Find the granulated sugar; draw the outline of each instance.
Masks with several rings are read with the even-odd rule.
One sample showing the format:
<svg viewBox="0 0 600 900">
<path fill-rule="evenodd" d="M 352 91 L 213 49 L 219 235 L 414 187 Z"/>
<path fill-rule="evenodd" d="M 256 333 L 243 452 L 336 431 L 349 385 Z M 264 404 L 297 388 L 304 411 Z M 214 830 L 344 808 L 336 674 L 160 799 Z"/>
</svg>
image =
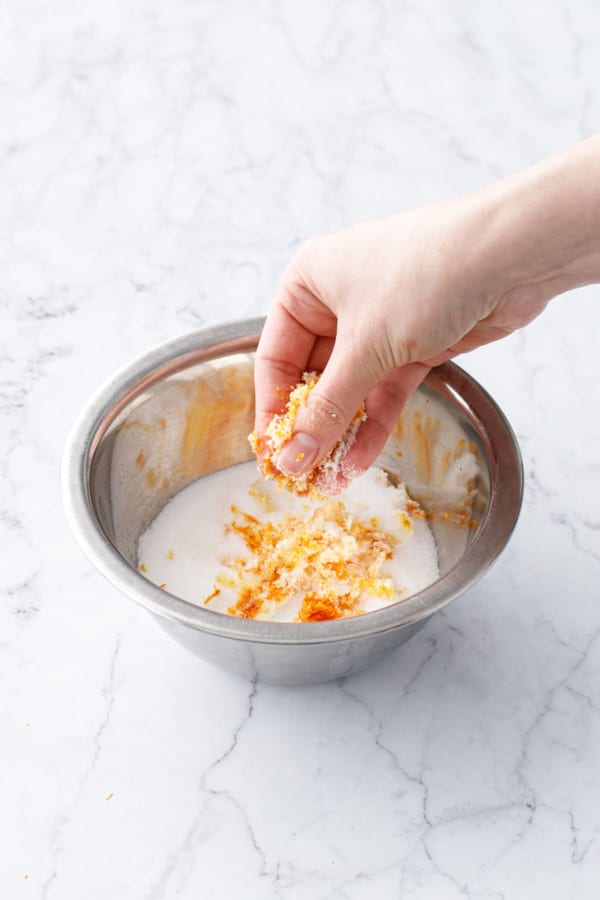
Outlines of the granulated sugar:
<svg viewBox="0 0 600 900">
<path fill-rule="evenodd" d="M 333 499 L 296 496 L 257 476 L 256 466 L 252 461 L 209 475 L 188 486 L 170 501 L 140 539 L 138 562 L 145 576 L 174 595 L 217 612 L 248 618 L 278 621 L 318 621 L 368 612 L 407 598 L 438 578 L 437 552 L 431 532 L 420 507 L 409 498 L 403 486 L 391 486 L 384 471 L 374 467 L 355 479 L 345 491 Z"/>
</svg>

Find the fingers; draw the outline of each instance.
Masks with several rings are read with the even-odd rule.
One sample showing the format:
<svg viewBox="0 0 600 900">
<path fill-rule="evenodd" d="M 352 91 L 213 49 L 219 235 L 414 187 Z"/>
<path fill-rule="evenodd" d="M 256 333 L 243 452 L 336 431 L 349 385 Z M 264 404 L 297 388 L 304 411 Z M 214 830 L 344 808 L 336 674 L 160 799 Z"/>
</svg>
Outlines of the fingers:
<svg viewBox="0 0 600 900">
<path fill-rule="evenodd" d="M 322 371 L 329 358 L 337 330 L 337 318 L 307 287 L 298 268 L 298 261 L 310 253 L 310 241 L 300 249 L 288 268 L 266 321 L 257 350 L 255 364 L 256 417 L 255 428 L 259 434 L 263 432 L 266 425 L 275 414 L 282 412 L 290 390 L 301 380 L 302 373 L 307 370 Z"/>
<path fill-rule="evenodd" d="M 369 371 L 361 361 L 353 359 L 347 343 L 338 340 L 334 345 L 328 362 L 317 385 L 311 392 L 305 405 L 299 409 L 296 417 L 293 438 L 282 450 L 277 462 L 280 469 L 287 474 L 296 475 L 307 471 L 319 462 L 345 434 L 364 399 L 377 382 L 379 373 Z"/>
<path fill-rule="evenodd" d="M 316 485 L 323 493 L 337 493 L 345 489 L 353 478 L 367 469 L 376 459 L 382 450 L 408 399 L 430 371 L 429 367 L 419 363 L 415 363 L 393 369 L 386 374 L 369 393 L 366 400 L 367 420 L 361 424 L 355 442 L 342 462 L 337 480 L 333 485 L 330 478 L 321 481 L 317 478 Z"/>
<path fill-rule="evenodd" d="M 289 313 L 283 305 L 275 303 L 266 321 L 256 353 L 254 375 L 256 398 L 256 430 L 260 435 L 274 415 L 281 412 L 290 390 L 298 383 L 315 348 L 316 336 Z"/>
<path fill-rule="evenodd" d="M 360 427 L 356 441 L 348 453 L 342 469 L 363 470 L 371 465 L 382 450 L 408 399 L 424 379 L 430 370 L 428 366 L 417 363 L 413 363 L 389 371 L 368 394 L 366 405 L 367 419 Z"/>
<path fill-rule="evenodd" d="M 314 345 L 305 368 L 308 371 L 322 372 L 326 366 L 332 352 L 335 338 L 319 337 L 315 341 Z"/>
</svg>

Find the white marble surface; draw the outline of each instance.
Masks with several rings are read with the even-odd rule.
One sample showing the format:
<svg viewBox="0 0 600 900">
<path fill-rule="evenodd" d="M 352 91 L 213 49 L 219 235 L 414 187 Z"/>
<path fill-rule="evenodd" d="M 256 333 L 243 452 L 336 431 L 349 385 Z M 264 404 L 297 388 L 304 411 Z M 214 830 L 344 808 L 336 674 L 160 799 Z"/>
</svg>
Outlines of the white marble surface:
<svg viewBox="0 0 600 900">
<path fill-rule="evenodd" d="M 0 34 L 0 212 L 1 544 L 0 897 L 42 900 L 268 900 L 383 899 L 598 900 L 600 879 L 600 292 L 597 286 L 559 298 L 528 331 L 462 360 L 503 405 L 522 442 L 527 480 L 524 514 L 507 552 L 486 580 L 382 664 L 345 682 L 296 690 L 248 684 L 199 662 L 172 643 L 144 613 L 107 585 L 80 554 L 64 524 L 58 492 L 59 458 L 67 429 L 83 401 L 113 370 L 150 346 L 196 326 L 265 311 L 283 264 L 303 237 L 353 220 L 449 196 L 531 163 L 599 128 L 600 14 L 594 1 L 477 3 L 472 0 L 408 2 L 144 1 L 25 0 L 3 6 Z"/>
</svg>

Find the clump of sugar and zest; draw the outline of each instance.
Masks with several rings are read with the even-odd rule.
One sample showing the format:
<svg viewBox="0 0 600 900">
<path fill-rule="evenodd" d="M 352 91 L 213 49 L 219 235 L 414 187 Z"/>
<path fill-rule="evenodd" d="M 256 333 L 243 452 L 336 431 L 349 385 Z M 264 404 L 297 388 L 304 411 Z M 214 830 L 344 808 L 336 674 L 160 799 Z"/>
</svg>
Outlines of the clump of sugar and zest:
<svg viewBox="0 0 600 900">
<path fill-rule="evenodd" d="M 343 437 L 334 446 L 319 464 L 308 472 L 296 475 L 286 474 L 279 470 L 277 463 L 283 449 L 293 437 L 296 417 L 299 409 L 305 405 L 311 392 L 319 381 L 317 372 L 304 372 L 301 381 L 290 393 L 284 413 L 274 416 L 265 430 L 264 436 L 260 437 L 253 431 L 248 438 L 253 450 L 260 459 L 263 475 L 267 478 L 275 481 L 281 486 L 298 495 L 321 494 L 334 490 L 343 462 L 355 440 L 359 427 L 367 418 L 364 403 L 357 411 Z"/>
</svg>

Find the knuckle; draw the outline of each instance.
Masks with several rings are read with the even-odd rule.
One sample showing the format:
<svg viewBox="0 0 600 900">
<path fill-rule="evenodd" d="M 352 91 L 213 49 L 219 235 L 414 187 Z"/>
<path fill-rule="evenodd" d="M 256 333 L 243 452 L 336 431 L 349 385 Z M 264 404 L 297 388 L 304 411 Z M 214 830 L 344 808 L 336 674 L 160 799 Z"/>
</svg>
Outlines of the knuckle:
<svg viewBox="0 0 600 900">
<path fill-rule="evenodd" d="M 336 399 L 331 396 L 313 393 L 311 396 L 307 405 L 307 410 L 314 419 L 324 426 L 331 430 L 337 431 L 345 427 L 354 412 L 350 413 Z"/>
<path fill-rule="evenodd" d="M 292 290 L 300 283 L 304 283 L 306 274 L 311 269 L 314 256 L 315 238 L 310 238 L 303 243 L 296 251 L 288 266 L 285 271 L 283 280 L 288 290 Z"/>
<path fill-rule="evenodd" d="M 299 264 L 303 264 L 312 259 L 314 255 L 315 251 L 319 244 L 319 238 L 314 236 L 305 240 L 296 251 L 294 259 Z"/>
<path fill-rule="evenodd" d="M 265 371 L 269 376 L 282 377 L 286 383 L 295 383 L 299 380 L 300 376 L 297 366 L 292 363 L 260 351 L 260 345 L 256 352 L 255 361 L 255 381 L 262 377 Z"/>
</svg>

